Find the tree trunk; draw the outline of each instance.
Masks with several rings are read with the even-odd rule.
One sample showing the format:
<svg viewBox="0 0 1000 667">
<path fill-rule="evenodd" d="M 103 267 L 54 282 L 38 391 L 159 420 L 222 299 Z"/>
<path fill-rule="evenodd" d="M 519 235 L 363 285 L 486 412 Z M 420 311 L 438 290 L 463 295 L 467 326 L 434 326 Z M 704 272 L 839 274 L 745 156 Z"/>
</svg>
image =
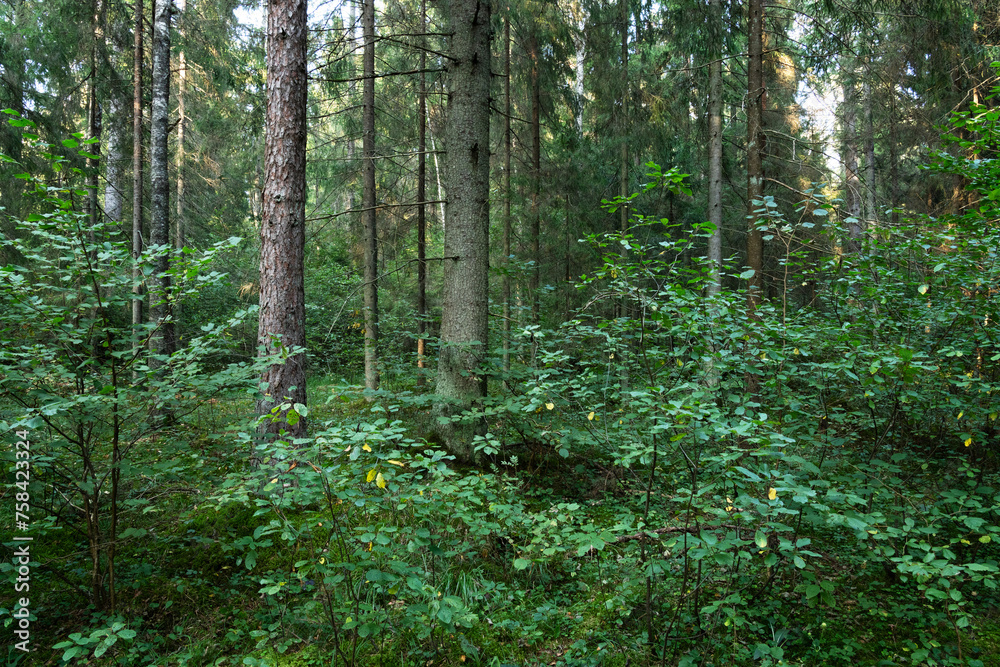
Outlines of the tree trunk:
<svg viewBox="0 0 1000 667">
<path fill-rule="evenodd" d="M 877 189 L 875 163 L 875 152 L 872 95 L 869 72 L 863 85 L 865 134 L 865 165 L 866 173 L 865 196 L 866 207 L 865 216 L 865 227 L 869 229 L 877 227 L 878 213 L 876 207 L 876 195 Z"/>
<path fill-rule="evenodd" d="M 843 69 L 848 78 L 843 82 L 842 129 L 844 176 L 844 211 L 848 234 L 847 253 L 859 253 L 862 234 L 861 211 L 861 183 L 858 171 L 858 159 L 856 109 L 857 104 L 855 87 L 852 74 L 853 67 L 849 66 Z"/>
<path fill-rule="evenodd" d="M 187 70 L 186 56 L 183 48 L 186 35 L 185 25 L 186 0 L 176 0 L 177 10 L 182 15 L 178 23 L 178 32 L 182 41 L 181 48 L 178 53 L 178 91 L 177 95 L 178 107 L 176 163 L 176 208 L 174 224 L 174 248 L 179 251 L 183 249 L 185 244 L 185 171 L 186 149 L 186 128 L 187 118 L 186 114 Z"/>
<path fill-rule="evenodd" d="M 258 343 L 266 357 L 305 344 L 304 272 L 307 79 L 307 0 L 270 0 L 268 5 L 267 42 L 267 98 L 265 152 L 265 181 L 262 199 L 263 215 L 261 229 L 260 299 Z M 284 360 L 269 367 L 262 375 L 261 382 L 266 395 L 257 404 L 258 414 L 266 414 L 285 401 L 306 404 L 305 353 L 283 355 Z M 294 424 L 264 422 L 262 432 L 273 434 L 284 428 L 292 438 L 306 435 L 306 422 L 303 417 Z"/>
<path fill-rule="evenodd" d="M 531 166 L 532 170 L 531 195 L 531 225 L 530 238 L 533 267 L 530 283 L 530 289 L 532 296 L 532 322 L 538 325 L 540 318 L 540 286 L 541 282 L 540 229 L 540 192 L 541 188 L 540 145 L 540 84 L 539 61 L 540 57 L 536 30 L 533 26 L 528 45 L 531 64 L 530 74 L 531 98 Z"/>
<path fill-rule="evenodd" d="M 106 146 L 105 169 L 104 213 L 107 220 L 113 223 L 120 223 L 123 217 L 124 197 L 123 168 L 123 149 L 125 141 L 123 118 L 124 105 L 117 89 L 109 92 L 107 100 Z"/>
<path fill-rule="evenodd" d="M 763 112 L 765 92 L 763 70 L 763 0 L 749 0 L 749 43 L 747 125 L 747 216 L 748 222 L 746 248 L 748 269 L 752 272 L 748 280 L 747 301 L 747 316 L 750 321 L 759 320 L 758 309 L 762 296 L 763 280 L 763 243 L 762 234 L 758 227 L 759 209 L 763 207 L 763 155 L 764 151 Z M 759 380 L 756 370 L 756 356 L 751 341 L 747 339 L 744 356 L 746 362 L 745 385 L 746 394 L 755 400 L 759 393 Z"/>
<path fill-rule="evenodd" d="M 419 57 L 418 125 L 417 216 L 418 238 L 418 284 L 417 363 L 418 367 L 417 387 L 423 387 L 425 383 L 426 361 L 426 320 L 427 316 L 426 295 L 427 277 L 426 244 L 426 134 L 427 125 L 426 114 L 426 51 L 421 49 Z M 421 0 L 420 19 L 421 33 L 426 32 L 426 0 Z M 426 47 L 426 38 L 421 37 L 421 43 Z"/>
<path fill-rule="evenodd" d="M 99 156 L 95 158 L 87 158 L 87 183 L 90 241 L 95 243 L 97 225 L 103 222 L 100 210 L 98 181 L 99 177 L 101 147 L 102 113 L 98 92 L 98 75 L 100 47 L 103 41 L 102 17 L 103 5 L 101 0 L 94 0 L 92 7 L 92 36 L 90 58 L 90 79 L 88 89 L 88 138 L 96 141 L 87 147 L 87 152 Z M 96 257 L 96 248 L 93 255 Z"/>
<path fill-rule="evenodd" d="M 448 5 L 452 28 L 447 134 L 447 204 L 445 225 L 443 309 L 437 392 L 443 401 L 437 411 L 444 416 L 454 415 L 470 407 L 486 394 L 486 376 L 479 371 L 488 351 L 489 179 L 490 5 L 488 0 L 449 0 Z M 472 443 L 475 427 L 454 422 L 441 427 L 445 446 L 460 460 L 474 459 Z"/>
<path fill-rule="evenodd" d="M 150 292 L 150 318 L 157 322 L 157 331 L 152 340 L 152 353 L 159 355 L 170 355 L 175 351 L 174 330 L 173 323 L 169 321 L 171 313 L 169 298 L 171 280 L 168 273 L 170 256 L 163 248 L 169 245 L 170 213 L 169 201 L 168 156 L 170 64 L 170 24 L 171 0 L 154 0 L 152 96 L 151 137 L 151 184 L 152 188 L 150 245 L 161 248 L 155 263 Z"/>
<path fill-rule="evenodd" d="M 763 0 L 749 0 L 750 35 L 749 40 L 747 126 L 747 179 L 747 212 L 748 226 L 746 247 L 748 268 L 754 272 L 748 282 L 748 312 L 753 319 L 761 298 L 763 266 L 763 244 L 762 235 L 758 228 L 758 215 L 756 211 L 762 207 L 764 135 L 762 127 L 764 95 L 763 60 Z"/>
<path fill-rule="evenodd" d="M 140 258 L 143 248 L 142 231 L 143 209 L 143 58 L 143 27 L 144 19 L 143 0 L 135 0 L 133 68 L 133 156 L 132 251 L 133 262 L 132 273 L 133 282 L 131 312 L 133 330 L 137 329 L 143 322 L 142 269 Z M 142 338 L 136 331 L 133 346 L 139 348 Z"/>
<path fill-rule="evenodd" d="M 503 238 L 504 271 L 502 284 L 503 300 L 503 329 L 504 333 L 503 348 L 503 368 L 505 372 L 510 372 L 510 355 L 511 323 L 512 310 L 511 305 L 511 238 L 512 234 L 511 205 L 511 159 L 512 145 L 511 122 L 511 74 L 510 39 L 510 19 L 509 10 L 504 22 L 504 49 L 505 67 L 504 86 L 505 104 L 504 127 L 504 156 L 503 179 L 504 205 Z"/>
<path fill-rule="evenodd" d="M 722 268 L 722 93 L 722 66 L 721 51 L 712 54 L 709 66 L 709 101 L 708 108 L 709 158 L 708 208 L 708 220 L 715 226 L 709 238 L 707 255 L 710 265 L 709 295 L 717 294 L 721 291 Z M 721 0 L 710 0 L 710 19 L 714 25 L 722 28 Z"/>
<path fill-rule="evenodd" d="M 362 17 L 364 45 L 363 60 L 363 113 L 362 118 L 363 182 L 364 265 L 365 344 L 364 348 L 365 386 L 367 390 L 377 390 L 379 386 L 378 351 L 379 328 L 378 287 L 378 263 L 375 168 L 375 140 L 374 77 L 375 41 L 374 0 L 363 0 Z"/>
</svg>

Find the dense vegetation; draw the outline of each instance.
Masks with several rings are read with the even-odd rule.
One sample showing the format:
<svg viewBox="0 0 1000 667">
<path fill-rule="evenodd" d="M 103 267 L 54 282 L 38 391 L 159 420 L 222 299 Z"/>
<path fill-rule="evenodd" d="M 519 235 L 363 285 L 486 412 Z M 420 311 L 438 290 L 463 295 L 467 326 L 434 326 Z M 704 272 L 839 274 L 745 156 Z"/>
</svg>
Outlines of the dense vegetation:
<svg viewBox="0 0 1000 667">
<path fill-rule="evenodd" d="M 263 137 L 281 123 L 265 113 L 264 34 L 236 19 L 250 10 L 231 0 L 187 0 L 145 17 L 141 2 L 0 2 L 0 101 L 6 106 L 0 170 L 0 431 L 7 479 L 0 505 L 5 534 L 0 610 L 9 665 L 353 665 L 1000 665 L 1000 340 L 1000 121 L 995 7 L 952 1 L 771 4 L 523 1 L 492 9 L 491 28 L 474 37 L 476 0 L 427 5 L 401 1 L 311 8 L 304 246 L 304 346 L 283 345 L 257 323 L 275 279 L 257 269 L 270 214 Z M 455 95 L 478 39 L 492 40 L 491 94 L 469 96 L 488 115 L 469 122 L 491 133 L 488 210 L 456 214 L 469 200 L 459 171 Z M 489 337 L 470 354 L 447 333 L 474 298 L 443 287 L 460 258 L 452 234 L 465 216 L 491 225 L 481 318 Z M 302 357 L 308 382 L 265 401 L 261 377 Z M 835 103 L 835 132 L 807 108 Z M 753 7 L 765 13 L 755 48 Z"/>
</svg>

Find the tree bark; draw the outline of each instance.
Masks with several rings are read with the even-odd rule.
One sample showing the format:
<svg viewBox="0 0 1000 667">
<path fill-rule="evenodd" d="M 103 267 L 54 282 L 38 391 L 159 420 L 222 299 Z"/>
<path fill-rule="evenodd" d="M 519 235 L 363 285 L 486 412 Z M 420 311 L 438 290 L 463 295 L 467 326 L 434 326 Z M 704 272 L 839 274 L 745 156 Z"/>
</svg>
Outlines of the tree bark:
<svg viewBox="0 0 1000 667">
<path fill-rule="evenodd" d="M 125 106 L 118 90 L 109 91 L 107 102 L 107 115 L 106 142 L 104 207 L 105 218 L 110 222 L 120 223 L 123 218 L 124 197 L 123 170 L 123 147 L 125 143 L 124 127 L 122 113 Z"/>
<path fill-rule="evenodd" d="M 844 205 L 845 221 L 848 231 L 847 253 L 859 253 L 862 234 L 861 211 L 861 181 L 859 176 L 858 165 L 857 98 L 853 77 L 852 66 L 843 67 L 846 77 L 842 85 L 844 98 L 842 105 L 842 152 L 844 168 Z"/>
<path fill-rule="evenodd" d="M 151 135 L 151 160 L 150 165 L 152 190 L 150 244 L 155 247 L 169 246 L 170 212 L 169 202 L 168 157 L 170 64 L 170 36 L 171 0 L 154 0 L 152 96 Z M 161 251 L 156 258 L 150 293 L 150 316 L 157 324 L 157 331 L 152 340 L 152 352 L 157 355 L 170 355 L 175 351 L 174 328 L 170 320 L 171 312 L 169 297 L 171 282 L 168 272 L 170 258 L 168 253 Z"/>
<path fill-rule="evenodd" d="M 260 282 L 260 302 L 258 344 L 265 357 L 305 345 L 304 264 L 305 232 L 305 181 L 307 134 L 307 0 L 270 0 L 268 7 L 267 34 L 267 98 L 265 152 L 265 181 L 262 199 Z M 286 400 L 306 405 L 306 360 L 304 352 L 283 355 L 283 362 L 270 365 L 260 379 L 266 396 L 257 403 L 258 414 L 266 414 Z M 306 419 L 301 418 L 294 425 L 266 420 L 261 427 L 262 432 L 273 434 L 284 428 L 292 438 L 306 435 Z"/>
<path fill-rule="evenodd" d="M 865 228 L 871 229 L 877 226 L 878 214 L 876 207 L 876 194 L 877 190 L 875 160 L 875 151 L 872 96 L 870 68 L 863 85 L 865 134 L 865 169 L 866 173 L 865 194 Z"/>
<path fill-rule="evenodd" d="M 510 41 L 510 20 L 509 11 L 504 21 L 504 56 L 505 60 L 504 83 L 505 108 L 504 123 L 504 148 L 503 184 L 504 200 L 503 236 L 504 271 L 502 284 L 503 302 L 503 370 L 509 373 L 511 365 L 510 345 L 511 339 L 512 314 L 511 291 L 511 238 L 512 234 L 511 201 L 512 197 L 511 184 L 511 162 L 512 144 L 511 121 L 511 64 Z"/>
<path fill-rule="evenodd" d="M 178 87 L 177 98 L 178 104 L 176 166 L 176 207 L 174 225 L 174 248 L 179 251 L 183 249 L 185 244 L 185 171 L 186 149 L 186 124 L 187 64 L 183 41 L 186 36 L 185 22 L 186 0 L 176 0 L 177 8 L 182 17 L 178 23 L 178 32 L 182 41 L 181 48 L 178 53 Z"/>
<path fill-rule="evenodd" d="M 362 17 L 364 45 L 363 56 L 363 112 L 362 117 L 363 183 L 364 269 L 364 299 L 365 343 L 364 348 L 365 386 L 368 391 L 379 389 L 378 349 L 379 333 L 377 220 L 376 211 L 375 152 L 374 66 L 375 50 L 374 0 L 363 0 Z"/>
<path fill-rule="evenodd" d="M 709 159 L 708 208 L 708 220 L 715 226 L 708 240 L 707 258 L 710 264 L 710 278 L 707 290 L 709 295 L 718 294 L 721 290 L 722 268 L 722 93 L 722 66 L 721 51 L 712 54 L 709 66 L 709 101 L 708 108 Z M 710 20 L 721 29 L 722 25 L 721 0 L 710 0 Z"/>
<path fill-rule="evenodd" d="M 443 311 L 437 385 L 437 393 L 443 400 L 437 411 L 444 416 L 452 416 L 470 407 L 486 394 L 486 376 L 479 370 L 488 350 L 489 182 L 490 5 L 488 0 L 449 0 L 448 6 L 452 27 L 451 60 L 448 67 L 449 73 L 447 140 L 447 204 L 445 226 Z M 452 422 L 442 427 L 441 435 L 447 448 L 461 460 L 474 459 L 472 437 L 477 425 Z"/>
<path fill-rule="evenodd" d="M 143 26 L 144 20 L 143 0 L 135 0 L 133 67 L 133 157 L 132 210 L 132 255 L 133 259 L 132 276 L 133 280 L 131 312 L 133 329 L 136 330 L 133 341 L 134 348 L 140 347 L 142 338 L 137 331 L 143 320 L 142 269 L 140 258 L 143 248 L 142 230 L 143 210 L 143 58 Z"/>
<path fill-rule="evenodd" d="M 763 166 L 764 136 L 762 123 L 764 98 L 763 55 L 763 0 L 749 0 L 750 33 L 749 38 L 747 128 L 747 208 L 748 227 L 746 247 L 748 268 L 754 272 L 748 282 L 747 300 L 750 317 L 754 319 L 761 298 L 763 265 L 763 244 L 762 235 L 758 228 L 758 210 L 762 205 L 760 201 L 763 195 Z"/>
<path fill-rule="evenodd" d="M 424 387 L 426 380 L 426 324 L 427 312 L 426 297 L 427 277 L 426 244 L 426 134 L 427 125 L 426 114 L 426 51 L 421 48 L 419 58 L 418 127 L 417 214 L 418 240 L 418 280 L 417 364 L 418 368 L 417 379 L 417 387 Z M 420 33 L 426 32 L 426 0 L 421 0 L 420 11 Z M 422 37 L 421 44 L 426 46 L 426 38 Z"/>
<path fill-rule="evenodd" d="M 538 325 L 540 318 L 540 288 L 541 280 L 540 231 L 540 192 L 541 188 L 540 141 L 540 57 L 536 29 L 533 25 L 529 40 L 528 47 L 531 64 L 530 74 L 531 114 L 531 219 L 530 238 L 533 267 L 530 281 L 532 322 Z"/>
</svg>

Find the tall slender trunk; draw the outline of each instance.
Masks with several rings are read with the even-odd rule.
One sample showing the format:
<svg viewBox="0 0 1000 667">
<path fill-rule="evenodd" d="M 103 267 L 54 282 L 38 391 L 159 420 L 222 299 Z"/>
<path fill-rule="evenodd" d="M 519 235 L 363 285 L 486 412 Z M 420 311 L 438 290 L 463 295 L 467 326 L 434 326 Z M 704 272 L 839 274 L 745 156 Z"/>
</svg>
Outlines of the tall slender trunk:
<svg viewBox="0 0 1000 667">
<path fill-rule="evenodd" d="M 573 40 L 575 51 L 575 72 L 574 91 L 577 105 L 576 112 L 576 123 L 578 136 L 583 137 L 583 116 L 585 101 L 585 90 L 584 86 L 586 45 L 586 14 L 579 3 L 574 3 L 576 28 L 573 34 Z"/>
<path fill-rule="evenodd" d="M 629 103 L 630 91 L 628 54 L 629 20 L 628 4 L 626 0 L 620 0 L 621 25 L 621 46 L 620 53 L 622 72 L 622 82 L 623 90 L 621 100 L 620 132 L 622 137 L 620 163 L 621 176 L 620 187 L 620 195 L 624 200 L 629 194 L 629 151 L 627 135 L 629 131 Z M 628 230 L 629 206 L 624 202 L 620 208 L 620 217 L 619 224 L 621 233 L 625 234 Z M 623 254 L 623 258 L 628 256 Z"/>
<path fill-rule="evenodd" d="M 178 54 L 178 87 L 177 96 L 178 108 L 177 131 L 177 143 L 175 156 L 176 184 L 176 206 L 173 229 L 173 244 L 179 259 L 186 243 L 185 233 L 186 229 L 185 169 L 186 155 L 186 129 L 187 65 L 184 47 L 186 39 L 186 0 L 175 0 L 180 17 L 178 24 L 178 32 L 181 42 Z M 173 304 L 172 317 L 179 328 L 182 317 L 182 304 L 178 302 Z M 181 344 L 182 336 L 177 335 L 177 346 Z"/>
<path fill-rule="evenodd" d="M 178 105 L 176 163 L 176 207 L 174 223 L 174 248 L 179 251 L 183 249 L 186 241 L 185 236 L 185 171 L 186 149 L 186 126 L 187 122 L 186 109 L 187 79 L 187 67 L 185 51 L 183 47 L 186 34 L 186 0 L 175 0 L 178 11 L 181 17 L 178 23 L 178 33 L 181 40 L 181 47 L 178 53 L 178 86 L 177 99 Z"/>
<path fill-rule="evenodd" d="M 366 390 L 378 390 L 380 381 L 378 363 L 379 318 L 378 295 L 378 264 L 375 165 L 375 132 L 374 85 L 375 35 L 374 0 L 363 0 L 362 19 L 364 43 L 363 64 L 363 112 L 362 116 L 363 178 L 364 270 L 365 339 L 364 354 Z"/>
<path fill-rule="evenodd" d="M 528 45 L 531 64 L 530 76 L 531 112 L 531 167 L 532 171 L 531 194 L 531 219 L 530 238 L 533 267 L 530 284 L 532 299 L 532 322 L 537 324 L 540 319 L 540 295 L 541 273 L 540 238 L 541 152 L 540 145 L 540 56 L 536 28 L 533 26 Z"/>
<path fill-rule="evenodd" d="M 100 164 L 102 124 L 102 112 L 98 91 L 98 75 L 101 47 L 104 39 L 102 21 L 103 5 L 102 0 L 94 0 L 92 7 L 92 36 L 90 58 L 90 77 L 88 89 L 88 138 L 95 141 L 88 146 L 87 152 L 99 157 L 87 159 L 87 185 L 90 241 L 95 242 L 97 225 L 101 222 L 98 181 Z"/>
<path fill-rule="evenodd" d="M 893 85 L 891 95 L 889 130 L 889 156 L 891 213 L 890 223 L 895 227 L 899 221 L 899 212 L 901 193 L 900 187 L 898 141 L 898 120 L 895 99 L 895 87 Z"/>
<path fill-rule="evenodd" d="M 710 278 L 707 290 L 710 295 L 721 292 L 722 266 L 722 85 L 722 60 L 720 51 L 713 52 L 709 66 L 709 91 L 708 114 L 709 150 L 708 219 L 715 226 L 708 240 L 707 258 L 710 264 Z M 710 0 L 710 19 L 715 27 L 723 28 L 722 21 L 721 0 Z"/>
<path fill-rule="evenodd" d="M 447 148 L 448 203 L 445 222 L 443 311 L 441 329 L 441 348 L 438 359 L 437 394 L 443 399 L 436 411 L 444 416 L 454 415 L 478 402 L 486 393 L 486 376 L 480 369 L 488 351 L 489 179 L 490 4 L 488 0 L 448 0 L 452 30 L 449 77 Z M 440 428 L 447 448 L 460 459 L 469 460 L 475 458 L 471 437 L 478 426 L 450 422 Z"/>
<path fill-rule="evenodd" d="M 747 301 L 747 315 L 750 322 L 759 320 L 758 308 L 762 297 L 763 281 L 763 243 L 762 232 L 758 229 L 759 219 L 758 210 L 763 207 L 763 155 L 764 151 L 763 110 L 765 93 L 763 68 L 764 8 L 763 0 L 749 0 L 749 45 L 747 123 L 747 232 L 746 249 L 748 269 L 752 272 L 748 280 Z M 746 340 L 744 355 L 746 364 L 745 387 L 746 394 L 755 400 L 759 393 L 759 380 L 756 370 L 756 357 L 751 340 Z"/>
<path fill-rule="evenodd" d="M 418 367 L 417 384 L 421 388 L 425 384 L 426 354 L 426 325 L 427 311 L 426 298 L 427 276 L 426 247 L 426 131 L 427 127 L 426 110 L 426 51 L 421 48 L 419 58 L 418 125 L 417 216 L 418 238 L 418 284 L 417 363 Z M 421 0 L 420 19 L 421 35 L 426 31 L 426 0 Z M 421 36 L 421 45 L 426 46 L 426 38 Z"/>
<path fill-rule="evenodd" d="M 154 0 L 152 96 L 151 137 L 151 160 L 150 164 L 152 192 L 150 244 L 161 248 L 156 260 L 150 293 L 150 317 L 157 322 L 158 330 L 152 341 L 152 351 L 159 355 L 169 355 L 176 351 L 169 299 L 171 280 L 168 272 L 170 258 L 164 247 L 169 247 L 170 213 L 169 201 L 170 189 L 168 174 L 169 91 L 170 87 L 170 38 L 171 0 Z"/>
<path fill-rule="evenodd" d="M 504 269 L 502 285 L 503 297 L 503 368 L 505 372 L 510 372 L 510 347 L 512 310 L 511 305 L 511 234 L 512 230 L 511 217 L 511 158 L 512 146 L 511 123 L 511 70 L 510 37 L 510 19 L 508 11 L 504 21 L 504 94 L 505 98 L 503 187 L 504 197 L 503 242 Z"/>
<path fill-rule="evenodd" d="M 137 329 L 143 322 L 142 269 L 140 258 L 143 248 L 142 231 L 143 209 L 143 39 L 144 19 L 143 0 L 135 0 L 133 67 L 133 147 L 132 220 L 132 254 L 133 260 L 132 273 L 133 285 L 132 292 L 131 315 L 133 328 Z M 137 331 L 134 335 L 134 347 L 140 347 L 142 338 Z"/>
<path fill-rule="evenodd" d="M 104 203 L 104 211 L 106 219 L 111 222 L 118 223 L 122 222 L 124 205 L 123 160 L 123 149 L 125 142 L 123 118 L 124 104 L 117 89 L 109 92 L 107 103 L 106 143 Z"/>
<path fill-rule="evenodd" d="M 847 251 L 852 254 L 860 251 L 862 234 L 861 191 L 861 182 L 858 170 L 857 98 L 853 76 L 853 63 L 843 69 L 847 76 L 843 83 L 842 124 L 842 156 L 844 167 L 844 205 L 845 221 L 848 231 Z"/>
<path fill-rule="evenodd" d="M 865 133 L 864 145 L 865 159 L 865 227 L 871 229 L 876 227 L 878 223 L 878 213 L 876 207 L 876 194 L 877 190 L 875 160 L 875 152 L 872 92 L 869 73 L 865 80 L 863 86 L 863 94 Z"/>
<path fill-rule="evenodd" d="M 267 357 L 285 350 L 305 345 L 304 277 L 307 121 L 307 0 L 270 0 L 268 4 L 267 36 L 267 100 L 264 168 L 265 172 L 262 205 L 258 346 Z M 296 353 L 267 368 L 260 379 L 267 395 L 257 404 L 258 414 L 266 415 L 283 402 L 306 404 L 306 359 L 304 353 Z M 302 418 L 292 423 L 263 422 L 262 432 L 273 434 L 284 428 L 292 438 L 306 436 L 306 419 Z"/>
<path fill-rule="evenodd" d="M 762 235 L 758 228 L 758 211 L 762 206 L 760 202 L 763 195 L 763 158 L 764 146 L 763 119 L 764 87 L 763 64 L 763 0 L 749 0 L 750 33 L 749 39 L 747 130 L 747 208 L 748 227 L 746 247 L 748 268 L 754 272 L 748 283 L 748 310 L 751 318 L 755 318 L 763 286 L 763 244 Z"/>
</svg>

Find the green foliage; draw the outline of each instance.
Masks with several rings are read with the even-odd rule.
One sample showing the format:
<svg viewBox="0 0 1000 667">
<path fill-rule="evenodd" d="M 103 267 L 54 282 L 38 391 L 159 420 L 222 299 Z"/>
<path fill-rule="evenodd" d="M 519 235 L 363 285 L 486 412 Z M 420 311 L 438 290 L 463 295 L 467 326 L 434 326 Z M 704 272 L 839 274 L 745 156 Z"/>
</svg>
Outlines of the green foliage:
<svg viewBox="0 0 1000 667">
<path fill-rule="evenodd" d="M 33 133 L 26 134 L 31 149 L 45 157 L 63 177 L 55 186 L 26 173 L 21 175 L 41 202 L 41 212 L 18 222 L 14 237 L 0 241 L 7 254 L 20 260 L 0 268 L 0 309 L 5 314 L 0 328 L 0 404 L 3 410 L 0 428 L 6 441 L 17 431 L 27 431 L 33 444 L 30 471 L 31 516 L 39 535 L 62 530 L 77 531 L 86 538 L 88 567 L 70 571 L 70 577 L 98 610 L 114 611 L 116 603 L 115 557 L 123 545 L 146 534 L 132 527 L 133 516 L 150 508 L 149 485 L 183 476 L 185 447 L 158 441 L 203 401 L 226 390 L 252 389 L 253 367 L 233 365 L 208 373 L 204 363 L 226 348 L 227 331 L 249 313 L 238 313 L 223 324 L 206 323 L 186 347 L 171 357 L 151 359 L 144 349 L 160 323 L 135 326 L 126 321 L 133 297 L 131 250 L 115 224 L 91 225 L 86 213 L 77 210 L 84 193 L 74 183 L 81 170 L 65 167 L 68 161 Z M 235 237 L 201 253 L 186 251 L 173 257 L 170 269 L 175 286 L 167 297 L 174 303 L 224 277 L 210 268 L 215 255 L 240 242 Z M 82 639 L 68 653 L 76 654 L 89 643 L 96 644 L 95 653 L 105 653 L 122 633 L 116 630 Z M 153 259 L 170 249 L 152 247 L 140 259 L 145 277 L 152 276 Z M 154 457 L 142 451 L 157 442 Z M 78 148 L 77 140 L 65 140 L 64 147 Z M 11 564 L 3 563 L 2 570 L 11 577 Z M 13 121 L 31 129 L 30 121 Z M 4 457 L 13 465 L 12 449 Z"/>
</svg>

